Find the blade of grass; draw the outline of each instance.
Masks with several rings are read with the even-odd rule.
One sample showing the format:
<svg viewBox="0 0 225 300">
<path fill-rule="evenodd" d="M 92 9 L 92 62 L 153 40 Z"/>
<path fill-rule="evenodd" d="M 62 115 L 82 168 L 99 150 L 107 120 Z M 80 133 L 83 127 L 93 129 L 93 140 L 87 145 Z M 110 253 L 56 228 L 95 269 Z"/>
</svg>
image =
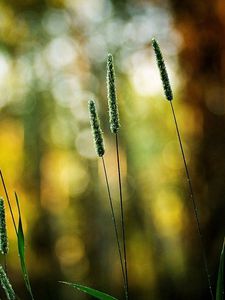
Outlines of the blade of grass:
<svg viewBox="0 0 225 300">
<path fill-rule="evenodd" d="M 218 275 L 217 283 L 216 296 L 216 300 L 224 300 L 224 268 L 225 260 L 224 256 L 225 240 L 224 240 L 222 249 L 220 259 Z"/>
<path fill-rule="evenodd" d="M 94 289 L 89 287 L 78 284 L 68 282 L 60 281 L 59 281 L 60 283 L 68 285 L 73 288 L 88 294 L 94 297 L 95 298 L 102 300 L 118 300 L 118 299 L 100 291 Z"/>
<path fill-rule="evenodd" d="M 20 261 L 22 272 L 26 287 L 30 295 L 32 300 L 34 300 L 34 299 L 30 283 L 26 265 L 25 258 L 25 245 L 24 234 L 23 230 L 21 214 L 19 200 L 17 194 L 15 193 L 16 202 L 18 210 L 19 216 L 18 228 L 17 235 L 18 250 L 19 254 Z"/>
</svg>

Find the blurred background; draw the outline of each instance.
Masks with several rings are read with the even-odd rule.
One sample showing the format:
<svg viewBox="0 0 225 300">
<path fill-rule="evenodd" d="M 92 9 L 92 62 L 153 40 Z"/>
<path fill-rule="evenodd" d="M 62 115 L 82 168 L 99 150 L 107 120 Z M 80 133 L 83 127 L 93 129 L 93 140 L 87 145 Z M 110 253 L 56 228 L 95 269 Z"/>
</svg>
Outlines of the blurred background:
<svg viewBox="0 0 225 300">
<path fill-rule="evenodd" d="M 114 55 L 121 124 L 120 145 L 127 231 L 128 258 L 131 299 L 210 299 L 202 261 L 201 250 L 187 184 L 169 104 L 164 98 L 159 75 L 150 43 L 153 36 L 158 39 L 164 54 L 175 96 L 174 105 L 179 123 L 196 195 L 212 281 L 215 290 L 219 257 L 224 235 L 225 205 L 225 40 L 225 6 L 223 0 L 206 1 L 184 0 L 125 0 L 0 0 L 0 167 L 4 174 L 11 198 L 13 208 L 16 209 L 13 195 L 14 189 L 20 195 L 26 241 L 26 257 L 35 299 L 92 299 L 57 282 L 61 280 L 75 282 L 96 288 L 123 299 L 122 279 L 101 162 L 96 156 L 92 141 L 87 108 L 87 100 L 96 99 L 104 133 L 106 148 L 105 157 L 114 201 L 117 213 L 119 208 L 114 136 L 109 131 L 106 92 L 106 60 L 108 51 Z M 20 270 L 14 229 L 7 206 L 7 217 L 10 248 L 8 259 L 8 274 L 20 299 L 30 299 L 25 289 Z M 5 196 L 1 185 L 0 194 Z M 1 289 L 0 296 L 5 299 Z"/>
</svg>

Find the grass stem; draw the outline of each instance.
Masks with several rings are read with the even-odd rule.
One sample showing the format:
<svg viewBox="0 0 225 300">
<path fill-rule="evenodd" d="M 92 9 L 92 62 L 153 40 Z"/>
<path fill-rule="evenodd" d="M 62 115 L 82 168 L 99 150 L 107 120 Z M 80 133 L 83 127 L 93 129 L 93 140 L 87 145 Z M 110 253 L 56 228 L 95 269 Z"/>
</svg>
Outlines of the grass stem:
<svg viewBox="0 0 225 300">
<path fill-rule="evenodd" d="M 121 217 L 122 235 L 123 244 L 124 260 L 125 273 L 126 285 L 126 299 L 129 300 L 129 293 L 128 274 L 127 260 L 126 241 L 126 236 L 125 223 L 124 216 L 123 201 L 122 188 L 121 171 L 120 164 L 119 147 L 119 143 L 118 134 L 116 133 L 115 132 L 116 146 L 117 163 L 118 177 L 119 190 L 120 200 Z"/>
<path fill-rule="evenodd" d="M 7 190 L 3 175 L 1 169 L 0 171 L 0 175 L 3 186 L 5 193 L 6 197 L 9 207 L 10 211 L 14 226 L 16 234 L 17 234 L 17 229 L 14 216 L 13 213 L 10 201 Z"/>
<path fill-rule="evenodd" d="M 175 112 L 172 101 L 170 101 L 170 104 L 176 129 L 178 139 L 180 148 L 182 155 L 183 160 L 187 179 L 188 184 L 190 193 L 190 196 L 192 203 L 198 232 L 199 235 L 202 252 L 203 259 L 205 271 L 207 277 L 209 290 L 210 291 L 211 299 L 214 300 L 214 296 L 212 290 L 211 280 L 209 272 L 208 264 L 206 254 L 205 248 L 203 240 L 203 236 L 200 224 L 198 213 L 197 203 L 196 202 L 193 190 L 193 187 L 191 179 L 189 172 L 183 146 L 181 137 Z"/>
<path fill-rule="evenodd" d="M 126 280 L 124 268 L 121 247 L 119 240 L 119 236 L 117 224 L 114 210 L 113 203 L 110 190 L 108 178 L 107 171 L 104 158 L 102 155 L 102 161 L 105 178 L 107 189 L 109 200 L 111 210 L 112 218 L 114 226 L 116 238 L 119 255 L 121 267 L 123 277 L 125 294 L 126 295 L 127 288 L 126 287 Z"/>
</svg>

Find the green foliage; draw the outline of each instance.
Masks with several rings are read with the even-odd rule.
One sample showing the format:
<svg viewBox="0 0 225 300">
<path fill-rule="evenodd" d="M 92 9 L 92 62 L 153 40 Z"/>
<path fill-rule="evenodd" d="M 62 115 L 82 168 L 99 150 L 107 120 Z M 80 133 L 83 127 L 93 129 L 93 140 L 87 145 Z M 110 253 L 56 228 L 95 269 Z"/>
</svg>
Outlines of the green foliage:
<svg viewBox="0 0 225 300">
<path fill-rule="evenodd" d="M 119 129 L 120 125 L 119 120 L 119 113 L 118 109 L 116 92 L 115 79 L 115 74 L 113 60 L 113 56 L 110 54 L 108 54 L 107 65 L 107 94 L 108 98 L 109 114 L 110 130 L 111 128 L 112 133 L 117 133 Z"/>
<path fill-rule="evenodd" d="M 169 80 L 168 74 L 166 68 L 163 57 L 161 52 L 160 47 L 157 41 L 156 41 L 154 37 L 152 40 L 152 44 L 155 54 L 158 66 L 160 73 L 161 78 L 163 85 L 165 96 L 167 99 L 167 100 L 171 101 L 173 99 L 173 95 Z"/>
<path fill-rule="evenodd" d="M 216 295 L 216 300 L 224 300 L 224 283 L 225 285 L 224 276 L 224 267 L 225 261 L 224 256 L 225 240 L 224 240 L 222 249 L 220 259 L 219 269 L 218 274 L 217 284 Z"/>
<path fill-rule="evenodd" d="M 7 231 L 6 227 L 5 214 L 5 210 L 4 201 L 1 197 L 0 199 L 0 252 L 5 255 L 7 254 L 9 250 L 8 245 Z"/>
<path fill-rule="evenodd" d="M 17 238 L 18 250 L 20 261 L 22 272 L 26 287 L 30 295 L 32 300 L 34 299 L 33 296 L 30 283 L 26 265 L 25 258 L 25 245 L 23 229 L 21 215 L 19 201 L 17 194 L 15 192 L 16 201 L 18 209 L 19 215 L 18 229 L 17 234 Z"/>
<path fill-rule="evenodd" d="M 102 300 L 118 300 L 118 299 L 102 292 L 82 285 L 67 282 L 63 282 L 61 281 L 59 282 L 70 286 L 74 288 L 75 289 L 79 290 L 92 296 L 95 298 Z"/>
<path fill-rule="evenodd" d="M 16 296 L 14 291 L 4 270 L 2 266 L 0 266 L 0 279 L 1 285 L 5 292 L 8 300 L 12 300 L 16 299 Z"/>
<path fill-rule="evenodd" d="M 104 144 L 101 127 L 100 126 L 100 122 L 97 111 L 96 106 L 94 100 L 90 100 L 88 103 L 89 112 L 90 118 L 90 122 L 92 130 L 93 136 L 96 152 L 99 157 L 101 157 L 103 156 L 105 152 L 104 148 Z"/>
</svg>

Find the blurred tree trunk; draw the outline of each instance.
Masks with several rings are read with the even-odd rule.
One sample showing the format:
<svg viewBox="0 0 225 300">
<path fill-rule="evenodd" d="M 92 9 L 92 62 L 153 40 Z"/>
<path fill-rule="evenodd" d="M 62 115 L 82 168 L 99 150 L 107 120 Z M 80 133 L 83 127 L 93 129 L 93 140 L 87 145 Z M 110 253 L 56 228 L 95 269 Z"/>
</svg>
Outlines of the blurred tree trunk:
<svg viewBox="0 0 225 300">
<path fill-rule="evenodd" d="M 38 298 L 60 299 L 60 287 L 57 282 L 61 276 L 61 271 L 55 253 L 55 248 L 56 234 L 52 227 L 53 217 L 50 213 L 41 206 L 41 200 L 43 203 L 43 197 L 41 192 L 42 180 L 41 164 L 43 157 L 49 146 L 44 138 L 43 129 L 44 127 L 45 133 L 50 125 L 52 115 L 54 112 L 54 102 L 50 94 L 46 94 L 39 92 L 37 88 L 38 81 L 34 80 L 31 91 L 28 95 L 26 103 L 26 107 L 24 113 L 24 149 L 25 153 L 24 172 L 25 186 L 32 198 L 28 200 L 35 201 L 36 221 L 32 225 L 32 230 L 30 230 L 30 235 L 31 245 L 36 256 L 42 264 L 43 270 L 45 267 L 45 276 L 40 275 L 32 279 L 34 290 Z"/>
<path fill-rule="evenodd" d="M 223 38 L 225 34 L 225 6 L 223 0 L 217 0 L 213 1 L 209 0 L 202 1 L 186 0 L 181 1 L 175 0 L 170 0 L 171 5 L 175 20 L 175 27 L 181 35 L 182 41 L 179 56 L 181 70 L 185 79 L 182 91 L 182 101 L 186 102 L 191 109 L 195 117 L 196 126 L 202 128 L 195 135 L 194 139 L 199 148 L 191 153 L 193 164 L 190 169 L 194 179 L 194 188 L 196 192 L 206 248 L 209 261 L 209 265 L 212 276 L 213 287 L 215 291 L 218 262 L 219 250 L 222 243 L 224 231 L 225 209 L 225 186 L 224 182 L 225 178 L 225 159 L 224 159 L 225 147 L 225 39 Z M 201 294 L 199 294 L 199 299 L 208 299 L 209 295 L 204 274 L 200 274 L 200 270 L 202 266 L 200 259 L 201 255 L 199 242 L 197 238 L 194 242 L 189 238 L 189 246 L 190 260 L 189 275 L 190 279 L 197 278 L 196 287 L 196 292 L 200 290 L 199 285 L 201 284 Z M 192 235 L 196 234 L 194 220 L 192 220 Z M 194 295 L 189 295 L 189 299 L 193 299 Z M 186 120 L 187 126 L 190 120 Z"/>
</svg>

